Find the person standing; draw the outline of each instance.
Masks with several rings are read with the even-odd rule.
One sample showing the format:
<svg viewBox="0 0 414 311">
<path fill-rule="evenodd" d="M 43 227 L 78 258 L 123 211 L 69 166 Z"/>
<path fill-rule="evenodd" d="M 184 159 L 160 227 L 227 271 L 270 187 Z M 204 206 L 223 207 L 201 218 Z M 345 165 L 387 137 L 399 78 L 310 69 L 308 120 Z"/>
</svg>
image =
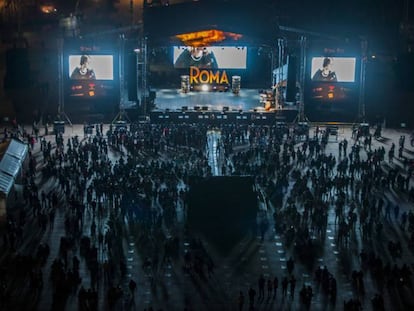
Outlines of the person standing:
<svg viewBox="0 0 414 311">
<path fill-rule="evenodd" d="M 273 290 L 273 283 L 271 279 L 268 279 L 267 283 L 268 299 L 269 300 L 270 300 Z"/>
<path fill-rule="evenodd" d="M 273 298 L 276 299 L 277 295 L 278 283 L 278 279 L 276 275 L 273 280 Z"/>
<path fill-rule="evenodd" d="M 238 301 L 239 311 L 243 310 L 244 302 L 244 295 L 242 291 L 240 291 L 239 294 Z"/>
<path fill-rule="evenodd" d="M 256 293 L 256 292 L 251 286 L 248 293 L 249 297 L 249 304 L 251 309 L 255 308 L 254 307 L 254 301 Z"/>
<path fill-rule="evenodd" d="M 292 300 L 294 297 L 296 282 L 296 280 L 294 276 L 292 275 L 290 282 L 290 294 Z"/>
<path fill-rule="evenodd" d="M 258 284 L 259 290 L 259 294 L 258 299 L 261 300 L 259 299 L 264 299 L 264 290 L 266 281 L 263 275 L 263 274 L 259 277 Z"/>
<path fill-rule="evenodd" d="M 316 71 L 312 78 L 312 81 L 320 81 L 337 82 L 337 77 L 335 71 L 331 70 L 332 64 L 332 59 L 327 57 L 326 56 L 323 60 L 322 67 Z"/>
<path fill-rule="evenodd" d="M 89 68 L 89 56 L 85 55 L 82 55 L 80 59 L 80 66 L 75 68 L 72 72 L 70 78 L 76 80 L 95 80 L 96 78 L 95 73 L 93 69 Z"/>
<path fill-rule="evenodd" d="M 287 277 L 285 276 L 282 281 L 282 295 L 285 297 L 287 294 L 287 289 L 289 282 Z"/>
</svg>

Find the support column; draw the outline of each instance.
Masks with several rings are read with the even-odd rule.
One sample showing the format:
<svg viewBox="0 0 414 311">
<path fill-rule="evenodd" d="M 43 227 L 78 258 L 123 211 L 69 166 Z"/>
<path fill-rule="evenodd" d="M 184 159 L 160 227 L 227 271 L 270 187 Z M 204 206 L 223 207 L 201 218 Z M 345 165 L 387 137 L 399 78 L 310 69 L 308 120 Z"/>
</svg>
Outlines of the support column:
<svg viewBox="0 0 414 311">
<path fill-rule="evenodd" d="M 148 88 L 147 79 L 147 63 L 148 59 L 147 46 L 147 38 L 143 37 L 141 40 L 141 45 L 139 50 L 137 54 L 137 69 L 138 97 L 141 101 L 141 110 L 143 115 L 147 115 L 147 108 L 148 96 L 149 96 L 147 88 Z"/>
<path fill-rule="evenodd" d="M 368 47 L 367 41 L 364 37 L 361 42 L 361 55 L 360 76 L 360 88 L 359 93 L 358 114 L 358 121 L 364 123 L 365 123 L 365 85 L 366 75 L 367 53 L 367 45 Z"/>
<path fill-rule="evenodd" d="M 64 72 L 63 45 L 64 39 L 60 37 L 57 41 L 58 49 L 58 99 L 57 116 L 58 120 L 62 121 L 62 119 L 65 119 L 72 127 L 72 122 L 66 114 L 64 110 L 64 78 L 63 76 Z"/>
</svg>

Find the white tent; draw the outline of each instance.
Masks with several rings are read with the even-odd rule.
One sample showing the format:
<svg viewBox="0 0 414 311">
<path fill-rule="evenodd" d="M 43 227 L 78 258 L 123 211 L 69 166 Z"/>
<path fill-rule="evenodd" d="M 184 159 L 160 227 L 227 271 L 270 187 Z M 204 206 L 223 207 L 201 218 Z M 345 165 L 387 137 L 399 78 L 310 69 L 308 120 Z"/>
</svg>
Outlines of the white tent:
<svg viewBox="0 0 414 311">
<path fill-rule="evenodd" d="M 20 179 L 21 174 L 28 152 L 28 148 L 27 144 L 26 144 L 14 139 L 12 139 L 8 145 L 6 151 L 3 155 L 0 162 L 0 221 L 3 221 L 6 217 L 7 206 L 11 203 L 14 198 L 10 194 L 14 189 L 14 185 L 18 179 Z"/>
</svg>

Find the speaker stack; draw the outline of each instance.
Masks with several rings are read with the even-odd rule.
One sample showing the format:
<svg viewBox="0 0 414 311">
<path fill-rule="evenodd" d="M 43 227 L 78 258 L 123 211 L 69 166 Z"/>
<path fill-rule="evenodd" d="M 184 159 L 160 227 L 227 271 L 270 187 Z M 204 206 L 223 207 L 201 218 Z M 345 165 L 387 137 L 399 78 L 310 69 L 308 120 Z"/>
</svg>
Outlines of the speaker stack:
<svg viewBox="0 0 414 311">
<path fill-rule="evenodd" d="M 138 101 L 137 88 L 137 72 L 136 57 L 137 57 L 135 53 L 131 53 L 127 55 L 125 62 L 126 68 L 127 68 L 126 73 L 127 88 L 128 94 L 128 100 L 134 102 Z"/>
<path fill-rule="evenodd" d="M 286 102 L 295 102 L 296 100 L 296 83 L 297 63 L 297 59 L 295 55 L 289 55 L 288 62 L 287 87 L 286 85 Z"/>
<path fill-rule="evenodd" d="M 232 76 L 232 92 L 235 94 L 239 94 L 241 86 L 241 77 L 239 76 Z"/>
<path fill-rule="evenodd" d="M 65 123 L 64 121 L 56 120 L 55 122 L 54 120 L 53 126 L 53 130 L 55 135 L 62 133 L 62 134 L 65 133 Z"/>
<path fill-rule="evenodd" d="M 181 91 L 184 93 L 188 93 L 190 90 L 190 79 L 189 75 L 182 75 L 181 78 Z"/>
</svg>

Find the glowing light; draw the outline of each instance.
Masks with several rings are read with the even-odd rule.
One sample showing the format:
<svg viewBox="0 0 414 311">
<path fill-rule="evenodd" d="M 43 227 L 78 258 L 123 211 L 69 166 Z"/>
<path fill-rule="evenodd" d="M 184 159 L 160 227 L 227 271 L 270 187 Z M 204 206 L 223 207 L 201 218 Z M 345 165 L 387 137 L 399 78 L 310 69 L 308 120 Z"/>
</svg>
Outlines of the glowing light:
<svg viewBox="0 0 414 311">
<path fill-rule="evenodd" d="M 209 86 L 205 84 L 204 83 L 201 87 L 201 90 L 204 91 L 208 91 L 209 90 Z"/>
<path fill-rule="evenodd" d="M 217 43 L 225 40 L 226 39 L 232 39 L 236 41 L 240 39 L 242 35 L 234 33 L 228 32 L 224 32 L 220 30 L 205 30 L 203 31 L 193 32 L 189 33 L 181 34 L 174 36 L 178 39 L 183 42 L 183 44 L 187 46 L 200 47 L 208 46 L 213 43 Z"/>
<path fill-rule="evenodd" d="M 58 10 L 54 7 L 55 6 L 50 4 L 48 5 L 42 5 L 40 8 L 41 12 L 45 14 L 49 14 L 54 13 Z"/>
</svg>

